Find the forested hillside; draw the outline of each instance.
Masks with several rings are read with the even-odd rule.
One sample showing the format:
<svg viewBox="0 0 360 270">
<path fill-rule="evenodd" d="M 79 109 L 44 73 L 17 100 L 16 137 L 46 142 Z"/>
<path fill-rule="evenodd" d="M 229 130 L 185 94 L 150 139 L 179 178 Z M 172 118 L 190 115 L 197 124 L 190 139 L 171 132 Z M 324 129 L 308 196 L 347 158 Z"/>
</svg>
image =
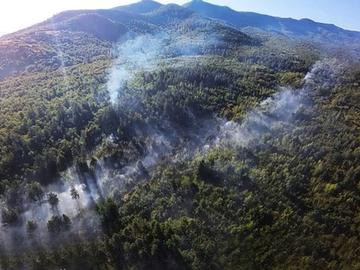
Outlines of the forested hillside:
<svg viewBox="0 0 360 270">
<path fill-rule="evenodd" d="M 326 43 L 331 46 L 334 43 L 341 44 L 354 43 L 358 43 L 360 39 L 359 33 L 355 31 L 345 30 L 332 24 L 320 23 L 305 18 L 300 20 L 296 20 L 291 18 L 282 18 L 251 12 L 239 12 L 225 6 L 219 6 L 200 0 L 194 0 L 183 5 L 186 8 L 204 16 L 219 20 L 225 23 L 239 28 L 245 31 L 254 32 L 252 31 L 270 32 L 273 34 L 290 38 L 300 39 L 318 43 Z"/>
<path fill-rule="evenodd" d="M 176 5 L 162 5 L 152 1 L 143 1 L 137 4 L 106 10 L 84 10 L 63 12 L 42 23 L 0 38 L 0 264 L 2 269 L 356 269 L 360 267 L 359 253 L 360 161 L 360 78 L 359 49 L 352 38 L 358 34 L 336 28 L 332 33 L 341 44 L 324 45 L 322 38 L 314 39 L 294 33 L 290 36 L 280 35 L 264 28 L 250 31 L 196 11 L 194 6 L 206 4 L 198 0 L 183 7 Z"/>
</svg>

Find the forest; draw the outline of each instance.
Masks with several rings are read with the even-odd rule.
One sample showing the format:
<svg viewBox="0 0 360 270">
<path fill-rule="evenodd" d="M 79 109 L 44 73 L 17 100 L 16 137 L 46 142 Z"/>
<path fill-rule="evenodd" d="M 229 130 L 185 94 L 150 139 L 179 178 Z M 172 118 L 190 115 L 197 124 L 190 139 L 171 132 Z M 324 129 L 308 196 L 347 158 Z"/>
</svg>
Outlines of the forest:
<svg viewBox="0 0 360 270">
<path fill-rule="evenodd" d="M 214 20 L 196 16 L 185 8 L 169 5 L 145 14 L 129 13 L 113 10 L 101 10 L 93 14 L 64 13 L 34 27 L 0 39 L 0 269 L 360 269 L 360 97 L 360 63 L 353 44 L 349 44 L 348 51 L 321 43 L 255 30 L 244 31 Z"/>
</svg>

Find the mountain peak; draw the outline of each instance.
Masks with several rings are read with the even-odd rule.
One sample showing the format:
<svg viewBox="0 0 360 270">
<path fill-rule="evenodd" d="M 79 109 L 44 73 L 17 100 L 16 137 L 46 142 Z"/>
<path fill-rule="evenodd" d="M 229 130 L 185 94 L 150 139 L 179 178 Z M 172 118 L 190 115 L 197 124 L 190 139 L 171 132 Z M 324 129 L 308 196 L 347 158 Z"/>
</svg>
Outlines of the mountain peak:
<svg viewBox="0 0 360 270">
<path fill-rule="evenodd" d="M 203 0 L 193 0 L 188 3 L 186 4 L 194 4 L 203 3 L 201 4 L 205 3 Z"/>
<path fill-rule="evenodd" d="M 182 5 L 185 7 L 196 7 L 200 8 L 202 7 L 206 8 L 211 7 L 221 7 L 210 3 L 203 0 L 193 0 L 189 2 L 188 2 Z"/>
<path fill-rule="evenodd" d="M 162 4 L 152 0 L 142 0 L 136 3 L 124 6 L 120 6 L 113 9 L 125 11 L 133 13 L 137 13 L 139 14 L 151 12 L 163 6 Z"/>
</svg>

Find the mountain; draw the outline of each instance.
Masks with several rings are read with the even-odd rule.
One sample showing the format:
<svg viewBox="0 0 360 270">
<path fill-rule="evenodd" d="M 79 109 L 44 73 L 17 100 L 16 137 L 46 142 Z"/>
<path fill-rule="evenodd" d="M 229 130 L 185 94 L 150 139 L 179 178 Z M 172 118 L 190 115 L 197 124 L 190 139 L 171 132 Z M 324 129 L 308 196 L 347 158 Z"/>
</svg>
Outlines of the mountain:
<svg viewBox="0 0 360 270">
<path fill-rule="evenodd" d="M 359 47 L 352 36 L 357 34 L 336 27 L 303 20 L 284 19 L 252 13 L 244 13 L 198 1 L 182 6 L 173 4 L 163 5 L 153 1 L 142 1 L 135 4 L 109 9 L 64 11 L 38 24 L 0 38 L 0 269 L 176 269 L 360 269 L 360 128 L 360 80 Z"/>
<path fill-rule="evenodd" d="M 195 26 L 197 22 L 207 21 L 207 24 L 220 25 L 198 16 L 191 11 L 178 5 L 161 5 L 151 1 L 143 1 L 137 4 L 108 10 L 84 10 L 66 11 L 56 15 L 46 21 L 0 38 L 0 79 L 12 74 L 18 74 L 26 71 L 55 70 L 62 65 L 66 67 L 85 62 L 91 62 L 99 58 L 104 59 L 110 57 L 112 45 L 127 34 L 131 33 L 136 35 L 153 33 L 161 31 L 176 32 L 183 27 L 189 29 L 188 33 L 199 30 L 202 25 L 190 28 L 191 24 Z M 234 36 L 241 35 L 249 42 L 250 38 L 234 28 L 227 27 Z M 146 10 L 147 14 L 139 14 Z"/>
<path fill-rule="evenodd" d="M 136 13 L 140 13 L 141 14 L 146 13 L 157 10 L 158 9 L 163 5 L 159 3 L 151 0 L 142 0 L 142 1 L 132 4 L 124 6 L 121 6 L 113 8 L 113 9 Z"/>
<path fill-rule="evenodd" d="M 281 18 L 250 12 L 239 12 L 227 7 L 214 5 L 201 0 L 195 0 L 183 5 L 187 8 L 203 16 L 219 20 L 225 23 L 241 29 L 254 28 L 264 31 L 278 34 L 293 38 L 299 38 L 319 42 L 336 42 L 343 43 L 344 41 L 353 42 L 359 42 L 360 38 L 360 33 L 355 31 L 348 31 L 331 24 L 327 24 L 315 22 L 309 19 L 305 19 L 297 20 L 289 18 Z"/>
<path fill-rule="evenodd" d="M 111 44 L 117 41 L 127 33 L 153 33 L 161 29 L 180 28 L 179 26 L 202 20 L 214 20 L 220 25 L 225 23 L 229 29 L 234 28 L 255 36 L 260 32 L 267 35 L 277 35 L 278 39 L 288 37 L 292 39 L 323 43 L 327 46 L 334 46 L 345 43 L 354 45 L 348 49 L 358 54 L 356 42 L 360 36 L 358 32 L 347 31 L 332 25 L 317 23 L 307 19 L 301 20 L 285 19 L 247 12 L 238 12 L 226 7 L 217 6 L 201 1 L 193 1 L 186 4 L 182 7 L 177 5 L 163 5 L 151 0 L 147 0 L 127 6 L 123 6 L 108 10 L 80 10 L 63 12 L 43 22 L 12 34 L 6 35 L 0 38 L 0 78 L 27 70 L 54 69 L 58 68 L 61 63 L 66 66 L 70 66 L 85 60 L 89 62 L 97 58 L 106 58 L 110 54 Z M 63 43 L 65 35 L 69 37 L 67 46 Z M 33 46 L 24 45 L 24 42 L 32 42 Z M 74 54 L 69 52 L 70 48 L 78 53 Z M 94 51 L 90 53 L 89 49 L 93 47 Z M 59 59 L 59 53 L 61 54 L 63 59 Z M 10 58 L 17 58 L 12 62 Z M 285 43 L 290 43 L 288 39 Z"/>
</svg>

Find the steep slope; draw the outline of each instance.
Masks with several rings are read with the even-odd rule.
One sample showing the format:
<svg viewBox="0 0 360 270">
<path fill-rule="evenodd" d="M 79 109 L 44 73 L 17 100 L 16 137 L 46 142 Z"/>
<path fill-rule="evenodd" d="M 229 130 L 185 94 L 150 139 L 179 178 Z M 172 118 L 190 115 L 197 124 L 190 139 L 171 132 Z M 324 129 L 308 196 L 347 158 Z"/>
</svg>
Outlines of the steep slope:
<svg viewBox="0 0 360 270">
<path fill-rule="evenodd" d="M 169 5 L 162 6 L 159 8 L 145 15 L 147 17 L 154 23 L 161 26 L 168 27 L 173 25 L 178 24 L 191 17 L 195 15 L 193 12 L 187 9 L 177 5 L 173 4 L 167 4 Z"/>
<path fill-rule="evenodd" d="M 189 25 L 189 21 L 200 21 L 202 16 L 215 19 L 231 26 L 252 34 L 256 29 L 285 37 L 298 38 L 312 41 L 325 41 L 332 45 L 344 42 L 352 42 L 360 36 L 357 32 L 347 31 L 332 25 L 321 24 L 308 20 L 283 19 L 254 13 L 237 12 L 227 7 L 221 7 L 201 1 L 194 1 L 186 4 L 184 9 L 177 5 L 162 5 L 153 1 L 142 1 L 135 4 L 108 10 L 80 10 L 63 12 L 42 23 L 0 38 L 0 79 L 12 74 L 17 74 L 27 71 L 38 71 L 44 69 L 54 70 L 61 66 L 70 66 L 85 61 L 90 62 L 99 58 L 103 59 L 111 56 L 112 44 L 129 32 L 138 34 L 153 33 L 163 28 L 168 30 L 172 28 L 176 29 L 183 25 Z M 357 53 L 356 43 L 351 48 Z M 272 34 L 265 39 L 272 38 Z"/>
<path fill-rule="evenodd" d="M 359 235 L 360 221 L 360 163 L 359 94 L 360 66 L 356 60 L 332 59 L 334 55 L 314 44 L 267 31 L 263 36 L 248 34 L 233 25 L 208 18 L 179 5 L 160 5 L 149 0 L 134 5 L 108 10 L 84 10 L 63 12 L 44 22 L 0 39 L 0 188 L 0 269 L 281 269 L 358 269 L 360 265 Z"/>
<path fill-rule="evenodd" d="M 4 143 L 14 130 L 20 127 L 22 121 L 14 123 L 9 120 L 17 115 L 19 110 L 26 114 L 34 114 L 35 108 L 26 106 L 21 102 L 24 100 L 15 101 L 18 95 L 22 95 L 31 103 L 41 102 L 43 91 L 61 91 L 57 94 L 49 94 L 48 99 L 65 99 L 63 91 L 68 92 L 77 91 L 72 88 L 73 84 L 80 89 L 85 87 L 78 75 L 83 66 L 87 66 L 89 71 L 87 76 L 91 78 L 91 71 L 93 67 L 94 76 L 102 78 L 87 93 L 89 99 L 99 99 L 93 91 L 103 84 L 104 77 L 116 55 L 117 40 L 124 42 L 128 39 L 138 36 L 154 34 L 158 39 L 164 39 L 161 58 L 169 58 L 185 56 L 222 55 L 226 53 L 234 53 L 242 47 L 251 46 L 261 46 L 258 41 L 235 29 L 198 16 L 192 12 L 178 5 L 167 5 L 145 15 L 140 15 L 117 10 L 83 10 L 63 12 L 46 21 L 15 33 L 0 38 L 0 79 L 1 83 L 0 104 L 3 109 L 1 119 L 0 128 L 5 136 L 4 140 L 3 157 L 0 162 L 2 178 L 11 178 L 17 173 L 20 179 L 26 172 L 26 167 L 36 174 L 39 179 L 48 178 L 48 172 L 57 173 L 63 165 L 58 166 L 59 170 L 37 162 L 35 158 L 25 153 L 33 151 L 40 153 L 45 148 L 55 146 L 65 138 L 66 132 L 55 131 L 56 127 L 57 116 L 47 122 L 53 122 L 48 131 L 54 135 L 50 141 L 44 140 L 37 146 L 25 143 L 21 149 L 11 158 L 10 153 L 16 151 L 13 143 Z M 87 109 L 83 112 L 86 116 L 83 124 L 88 124 L 96 112 L 94 106 L 89 107 L 83 104 Z M 43 103 L 42 111 L 47 111 L 46 116 L 53 115 L 47 110 L 52 110 L 52 101 Z M 59 76 L 63 76 L 65 84 L 59 87 L 60 83 L 53 84 L 52 81 Z M 67 127 L 82 128 L 76 120 Z M 31 83 L 31 78 L 35 78 L 39 88 Z M 10 99 L 13 103 L 13 109 L 8 108 Z M 71 154 L 72 158 L 66 158 L 70 162 L 77 154 Z M 126 54 L 132 54 L 132 47 Z M 43 112 L 36 118 L 42 118 Z M 30 130 L 22 130 L 27 134 Z M 79 79 L 79 84 L 73 83 Z M 53 77 L 46 76 L 51 73 Z M 59 86 L 58 90 L 52 89 Z"/>
<path fill-rule="evenodd" d="M 227 7 L 214 5 L 201 0 L 195 0 L 183 5 L 185 7 L 197 13 L 210 18 L 217 19 L 226 23 L 242 29 L 248 27 L 262 29 L 260 30 L 279 34 L 294 38 L 299 38 L 312 41 L 329 42 L 337 42 L 341 43 L 346 42 L 355 42 L 360 40 L 360 33 L 358 32 L 345 30 L 334 25 L 315 22 L 308 19 L 297 20 L 289 18 L 281 18 L 250 12 L 239 12 Z"/>
<path fill-rule="evenodd" d="M 55 70 L 60 67 L 67 67 L 85 62 L 92 62 L 98 59 L 111 59 L 112 48 L 115 43 L 127 34 L 135 35 L 148 34 L 162 31 L 179 35 L 178 40 L 183 34 L 188 35 L 192 32 L 197 32 L 207 24 L 207 33 L 211 34 L 209 30 L 214 30 L 215 34 L 222 29 L 228 29 L 228 37 L 231 31 L 235 38 L 242 35 L 243 44 L 252 42 L 250 37 L 230 27 L 225 27 L 218 23 L 202 18 L 191 11 L 178 5 L 157 5 L 151 1 L 143 1 L 135 5 L 140 9 L 146 9 L 149 4 L 156 5 L 156 9 L 143 15 L 127 11 L 127 6 L 122 9 L 98 10 L 87 10 L 65 11 L 41 23 L 9 35 L 0 38 L 0 79 L 12 75 L 20 74 L 26 72 L 33 72 L 45 70 Z"/>
</svg>

